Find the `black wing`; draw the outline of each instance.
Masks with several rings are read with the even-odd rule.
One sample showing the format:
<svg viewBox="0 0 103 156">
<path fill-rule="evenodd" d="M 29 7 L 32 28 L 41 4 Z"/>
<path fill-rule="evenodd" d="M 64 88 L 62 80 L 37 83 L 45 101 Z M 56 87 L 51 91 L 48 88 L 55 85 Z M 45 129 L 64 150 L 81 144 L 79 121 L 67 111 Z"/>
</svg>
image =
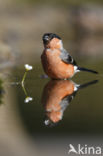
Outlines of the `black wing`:
<svg viewBox="0 0 103 156">
<path fill-rule="evenodd" d="M 62 110 L 65 110 L 70 103 L 73 99 L 77 92 L 78 91 L 74 91 L 71 95 L 68 95 L 63 98 L 60 103 Z"/>
<path fill-rule="evenodd" d="M 61 49 L 61 53 L 60 57 L 62 60 L 64 62 L 68 64 L 78 65 L 77 64 L 75 61 L 64 48 L 62 51 Z"/>
</svg>

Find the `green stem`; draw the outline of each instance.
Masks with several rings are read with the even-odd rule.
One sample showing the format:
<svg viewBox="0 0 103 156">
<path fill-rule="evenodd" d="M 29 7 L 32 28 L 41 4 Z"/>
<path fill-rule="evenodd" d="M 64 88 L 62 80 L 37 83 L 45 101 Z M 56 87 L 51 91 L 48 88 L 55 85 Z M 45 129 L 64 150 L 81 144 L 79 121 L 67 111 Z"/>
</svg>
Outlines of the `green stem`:
<svg viewBox="0 0 103 156">
<path fill-rule="evenodd" d="M 21 82 L 22 86 L 24 86 L 24 82 L 27 74 L 27 70 L 24 74 L 24 75 Z"/>
<path fill-rule="evenodd" d="M 26 96 L 27 96 L 27 94 L 26 90 L 24 86 L 24 82 L 27 74 L 27 70 L 24 74 L 24 75 L 21 82 L 22 88 Z"/>
<path fill-rule="evenodd" d="M 22 88 L 26 96 L 28 96 L 26 90 L 24 86 L 24 82 L 22 85 Z"/>
</svg>

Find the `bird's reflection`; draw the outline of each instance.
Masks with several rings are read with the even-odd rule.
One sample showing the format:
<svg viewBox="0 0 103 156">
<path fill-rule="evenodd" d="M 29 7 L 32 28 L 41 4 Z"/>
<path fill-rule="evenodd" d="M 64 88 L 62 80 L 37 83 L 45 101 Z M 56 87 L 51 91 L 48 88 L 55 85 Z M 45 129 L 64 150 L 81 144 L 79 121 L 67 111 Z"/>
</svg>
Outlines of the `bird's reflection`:
<svg viewBox="0 0 103 156">
<path fill-rule="evenodd" d="M 42 96 L 42 103 L 44 107 L 45 113 L 45 120 L 44 122 L 46 126 L 51 126 L 56 125 L 61 119 L 62 121 L 64 111 L 73 99 L 79 89 L 84 88 L 90 85 L 94 84 L 98 82 L 98 80 L 96 80 L 80 85 L 81 84 L 77 84 L 70 80 L 50 80 L 46 85 L 44 88 Z"/>
</svg>

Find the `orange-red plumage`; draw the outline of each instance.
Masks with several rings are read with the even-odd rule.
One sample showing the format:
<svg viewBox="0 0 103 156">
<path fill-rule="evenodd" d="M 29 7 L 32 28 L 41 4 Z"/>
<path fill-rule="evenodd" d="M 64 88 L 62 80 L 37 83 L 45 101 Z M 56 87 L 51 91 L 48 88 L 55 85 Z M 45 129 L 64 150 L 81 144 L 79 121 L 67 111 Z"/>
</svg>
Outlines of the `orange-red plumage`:
<svg viewBox="0 0 103 156">
<path fill-rule="evenodd" d="M 60 50 L 62 45 L 61 44 L 60 40 L 55 38 L 53 39 L 48 43 L 50 44 L 47 44 L 45 49 L 44 50 L 42 55 L 41 56 L 42 63 L 45 73 L 50 77 L 56 79 L 60 79 L 69 78 L 73 76 L 74 74 L 74 66 L 72 64 L 68 64 L 62 61 L 60 57 L 61 52 Z"/>
<path fill-rule="evenodd" d="M 42 62 L 45 73 L 50 77 L 56 79 L 54 78 L 58 79 L 62 79 L 72 77 L 74 74 L 74 66 L 71 64 L 67 64 L 62 61 L 60 57 L 60 51 L 58 49 L 54 49 L 51 53 L 50 50 L 44 50 L 44 51 L 41 57 L 42 58 Z"/>
<path fill-rule="evenodd" d="M 63 113 L 62 108 L 63 106 L 60 104 L 64 97 L 68 96 L 74 93 L 74 88 L 75 86 L 73 82 L 72 81 L 64 80 L 51 80 L 45 87 L 43 93 L 42 98 L 43 96 L 42 101 L 42 102 L 44 106 L 46 113 L 46 114 L 50 120 L 54 123 L 55 123 L 61 120 L 62 118 Z"/>
<path fill-rule="evenodd" d="M 80 71 L 84 71 L 91 72 L 97 74 L 98 72 L 88 69 L 80 67 L 78 67 L 75 61 L 63 47 L 63 44 L 61 39 L 58 35 L 51 33 L 47 33 L 43 35 L 44 50 L 41 56 L 41 57 L 43 68 L 46 74 L 53 79 L 65 79 L 70 78 L 76 73 Z"/>
</svg>

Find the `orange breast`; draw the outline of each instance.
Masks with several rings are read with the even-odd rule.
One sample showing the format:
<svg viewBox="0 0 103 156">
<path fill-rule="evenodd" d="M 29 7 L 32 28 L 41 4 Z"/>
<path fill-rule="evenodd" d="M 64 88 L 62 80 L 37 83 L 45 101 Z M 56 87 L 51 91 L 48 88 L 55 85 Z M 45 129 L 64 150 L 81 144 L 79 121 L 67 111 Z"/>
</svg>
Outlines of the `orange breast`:
<svg viewBox="0 0 103 156">
<path fill-rule="evenodd" d="M 66 80 L 61 80 L 57 81 L 59 80 L 54 80 L 53 82 L 53 80 L 49 82 L 46 86 L 44 90 L 44 94 L 46 95 L 44 95 L 46 98 L 46 110 L 51 111 L 51 110 L 56 111 L 57 111 L 61 109 L 61 106 L 59 104 L 62 99 L 66 96 L 72 94 L 74 91 L 74 85 L 72 81 Z"/>
<path fill-rule="evenodd" d="M 55 49 L 53 50 L 48 50 L 44 51 L 41 57 L 43 67 L 46 74 L 50 77 L 56 79 L 60 79 L 69 78 L 73 76 L 74 74 L 74 66 L 70 64 L 67 64 L 62 61 L 60 57 L 60 53 L 59 49 Z"/>
<path fill-rule="evenodd" d="M 47 115 L 50 119 L 51 120 L 54 122 L 56 122 L 62 119 L 62 109 L 60 103 L 63 98 L 68 95 L 71 95 L 74 91 L 74 83 L 72 81 L 66 80 L 51 80 L 45 87 L 43 93 L 42 98 L 43 96 L 42 101 L 42 102 L 44 106 L 45 110 L 47 113 Z"/>
</svg>

